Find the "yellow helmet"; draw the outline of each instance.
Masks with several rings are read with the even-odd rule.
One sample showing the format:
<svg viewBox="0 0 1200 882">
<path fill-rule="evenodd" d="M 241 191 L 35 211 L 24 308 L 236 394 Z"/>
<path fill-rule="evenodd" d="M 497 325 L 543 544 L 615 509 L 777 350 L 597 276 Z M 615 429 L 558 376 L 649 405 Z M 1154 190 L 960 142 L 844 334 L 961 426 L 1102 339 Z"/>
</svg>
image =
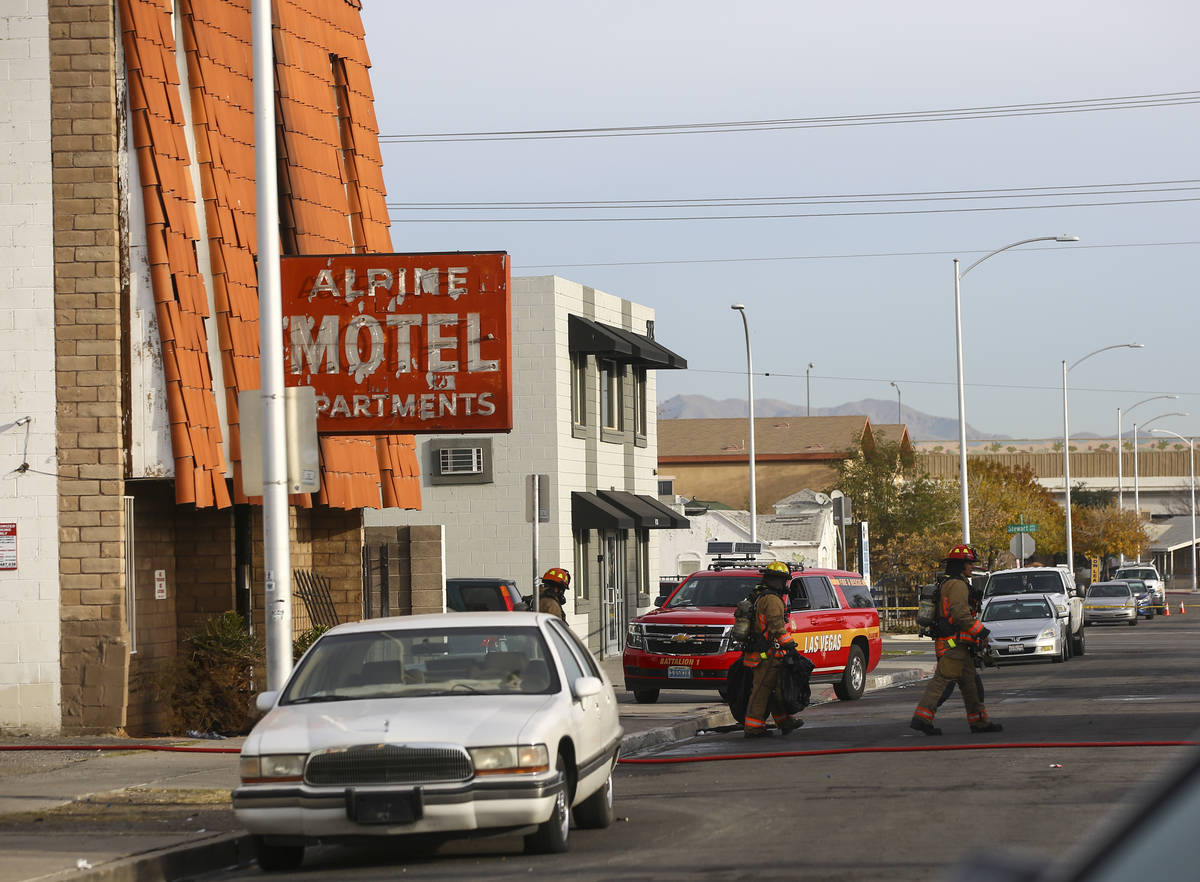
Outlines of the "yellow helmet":
<svg viewBox="0 0 1200 882">
<path fill-rule="evenodd" d="M 790 574 L 790 570 L 786 563 L 779 561 L 772 561 L 761 570 L 761 575 L 766 576 L 774 574 L 787 578 Z"/>
</svg>

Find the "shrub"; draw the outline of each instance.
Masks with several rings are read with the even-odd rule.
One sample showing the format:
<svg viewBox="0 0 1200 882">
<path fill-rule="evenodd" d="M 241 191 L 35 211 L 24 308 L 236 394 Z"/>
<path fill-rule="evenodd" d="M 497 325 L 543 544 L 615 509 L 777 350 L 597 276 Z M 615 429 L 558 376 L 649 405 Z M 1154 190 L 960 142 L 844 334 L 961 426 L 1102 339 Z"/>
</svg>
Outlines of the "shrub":
<svg viewBox="0 0 1200 882">
<path fill-rule="evenodd" d="M 184 638 L 180 653 L 157 680 L 157 690 L 171 711 L 173 726 L 179 732 L 195 731 L 228 735 L 243 734 L 249 731 L 255 715 L 253 697 L 265 681 L 265 652 L 262 635 L 250 633 L 244 618 L 230 610 L 202 624 Z M 263 682 L 255 683 L 256 671 Z"/>
<path fill-rule="evenodd" d="M 300 633 L 293 641 L 293 660 L 297 662 L 304 653 L 324 632 L 328 630 L 328 626 L 322 625 L 315 625 Z"/>
</svg>

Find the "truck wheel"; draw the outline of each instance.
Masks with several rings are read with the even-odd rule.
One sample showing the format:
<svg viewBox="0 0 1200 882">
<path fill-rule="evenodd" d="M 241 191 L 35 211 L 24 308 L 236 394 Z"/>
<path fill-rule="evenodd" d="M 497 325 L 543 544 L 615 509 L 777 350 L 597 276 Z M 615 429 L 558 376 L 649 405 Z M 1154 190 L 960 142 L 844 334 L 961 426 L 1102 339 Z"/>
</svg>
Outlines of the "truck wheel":
<svg viewBox="0 0 1200 882">
<path fill-rule="evenodd" d="M 1085 644 L 1086 636 L 1082 626 L 1077 635 L 1072 635 L 1071 639 L 1073 656 L 1083 656 L 1085 653 Z"/>
<path fill-rule="evenodd" d="M 635 689 L 633 691 L 636 702 L 640 704 L 652 704 L 657 702 L 660 694 L 660 689 Z"/>
<path fill-rule="evenodd" d="M 866 670 L 866 660 L 860 647 L 852 645 L 847 664 L 840 681 L 834 684 L 835 695 L 841 700 L 846 701 L 860 699 L 865 690 Z"/>
</svg>

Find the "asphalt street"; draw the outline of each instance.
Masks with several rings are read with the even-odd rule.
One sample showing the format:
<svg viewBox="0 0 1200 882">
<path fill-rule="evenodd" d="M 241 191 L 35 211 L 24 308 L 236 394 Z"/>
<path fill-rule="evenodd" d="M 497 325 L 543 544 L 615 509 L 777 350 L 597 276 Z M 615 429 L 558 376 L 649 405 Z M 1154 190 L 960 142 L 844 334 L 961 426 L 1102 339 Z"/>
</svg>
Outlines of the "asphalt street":
<svg viewBox="0 0 1200 882">
<path fill-rule="evenodd" d="M 1192 748 L 1168 746 L 1129 746 L 1120 743 L 1194 739 L 1200 726 L 1200 616 L 1159 619 L 1136 626 L 1089 627 L 1087 654 L 1063 664 L 1029 663 L 984 671 L 990 713 L 1006 727 L 999 735 L 969 736 L 961 699 L 953 696 L 937 717 L 946 735 L 930 739 L 906 728 L 922 684 L 873 692 L 860 701 L 822 704 L 805 711 L 806 727 L 789 737 L 746 743 L 739 732 L 710 731 L 629 759 L 704 760 L 669 764 L 621 764 L 616 777 L 616 823 L 606 831 L 573 831 L 569 854 L 526 858 L 518 836 L 448 842 L 433 851 L 396 844 L 311 847 L 299 872 L 272 876 L 279 879 L 384 879 L 543 878 L 585 880 L 645 880 L 798 878 L 827 880 L 942 879 L 965 859 L 985 853 L 1018 851 L 1047 862 L 1096 835 L 1117 811 L 1131 807 L 1148 781 L 1160 778 Z M 863 749 L 888 751 L 764 758 L 766 752 Z M 254 868 L 207 877 L 214 880 L 248 879 L 260 875 Z"/>
</svg>

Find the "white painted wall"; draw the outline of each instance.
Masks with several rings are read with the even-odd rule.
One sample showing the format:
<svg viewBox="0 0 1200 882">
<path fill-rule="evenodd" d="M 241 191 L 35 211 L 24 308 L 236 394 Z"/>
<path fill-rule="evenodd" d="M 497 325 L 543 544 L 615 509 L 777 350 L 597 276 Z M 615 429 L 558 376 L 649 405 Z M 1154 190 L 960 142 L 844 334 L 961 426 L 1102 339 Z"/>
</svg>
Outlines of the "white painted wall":
<svg viewBox="0 0 1200 882">
<path fill-rule="evenodd" d="M 50 139 L 49 23 L 47 0 L 6 0 L 0 19 L 0 292 L 0 484 L 0 522 L 17 524 L 18 569 L 0 571 L 0 729 L 50 735 L 61 729 L 57 462 L 56 451 L 52 174 Z"/>
</svg>

